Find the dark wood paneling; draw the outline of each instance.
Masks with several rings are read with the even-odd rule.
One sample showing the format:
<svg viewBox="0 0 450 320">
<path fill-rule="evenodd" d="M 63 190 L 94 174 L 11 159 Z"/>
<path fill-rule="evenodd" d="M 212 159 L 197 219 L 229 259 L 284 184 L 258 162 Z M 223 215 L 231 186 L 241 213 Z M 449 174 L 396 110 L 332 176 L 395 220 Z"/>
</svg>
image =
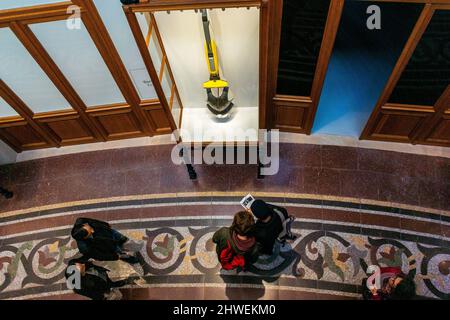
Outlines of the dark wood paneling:
<svg viewBox="0 0 450 320">
<path fill-rule="evenodd" d="M 71 2 L 67 1 L 57 4 L 49 4 L 9 10 L 1 10 L 0 15 L 0 27 L 10 27 L 17 37 L 53 83 L 74 109 L 35 114 L 0 80 L 0 94 L 18 113 L 20 117 L 0 118 L 0 138 L 18 152 L 36 148 L 51 147 L 128 138 L 157 134 L 170 133 L 170 119 L 157 101 L 158 110 L 145 111 L 141 106 L 154 105 L 156 101 L 141 101 L 134 86 L 106 29 L 98 13 L 92 0 L 75 0 Z M 85 104 L 28 26 L 27 24 L 61 20 L 67 19 L 72 13 L 66 9 L 73 4 L 79 5 L 81 16 L 96 46 L 127 101 L 127 105 L 119 105 L 101 106 L 88 109 Z"/>
<path fill-rule="evenodd" d="M 271 105 L 269 108 L 273 113 L 274 122 L 272 126 L 281 130 L 300 133 L 310 134 L 312 129 L 326 73 L 333 48 L 341 17 L 344 4 L 344 0 L 331 0 L 326 18 L 326 22 L 322 32 L 318 43 L 320 49 L 313 59 L 313 66 L 309 85 L 310 89 L 306 90 L 305 96 L 300 97 L 294 96 L 282 95 L 283 100 L 298 100 L 299 105 L 296 110 L 292 102 L 288 108 L 284 101 L 280 101 L 277 86 L 278 66 L 280 54 L 279 52 L 282 12 L 282 8 L 280 3 L 273 8 L 272 16 L 273 32 L 277 32 L 270 39 L 271 43 L 269 46 L 276 48 L 269 62 L 271 65 L 268 80 L 272 87 L 267 90 L 271 94 L 270 101 Z M 299 70 L 300 73 L 306 70 Z M 309 39 L 307 34 L 305 39 Z M 292 123 L 296 119 L 297 123 Z M 307 105 L 303 102 L 308 101 Z"/>
<path fill-rule="evenodd" d="M 122 113 L 118 113 L 110 115 L 105 115 L 98 118 L 98 120 L 102 125 L 104 129 L 107 133 L 109 139 L 142 136 L 141 132 L 138 128 L 138 123 L 134 116 L 132 115 L 130 111 Z"/>
<path fill-rule="evenodd" d="M 276 128 L 276 113 L 277 111 L 273 99 L 276 95 L 276 88 L 278 68 L 281 31 L 281 26 L 283 1 L 268 1 L 268 5 L 261 7 L 261 23 L 260 30 L 261 52 L 260 69 L 264 72 L 259 76 L 264 77 L 264 84 L 260 84 L 260 108 L 264 108 L 264 113 L 266 128 Z"/>
<path fill-rule="evenodd" d="M 304 132 L 305 110 L 304 108 L 295 107 L 291 106 L 277 106 L 277 115 L 276 119 L 277 123 L 277 129 L 285 129 L 290 131 L 299 132 Z"/>
<path fill-rule="evenodd" d="M 135 12 L 153 12 L 157 11 L 180 10 L 187 10 L 207 8 L 222 8 L 245 7 L 251 7 L 260 5 L 261 1 L 257 0 L 197 0 L 193 1 L 185 0 L 151 0 L 153 1 L 136 5 L 124 6 L 126 11 Z"/>
<path fill-rule="evenodd" d="M 44 114 L 35 115 L 34 119 L 52 133 L 53 136 L 57 137 L 59 146 L 78 144 L 93 142 L 97 141 L 89 129 L 84 123 L 77 112 L 68 110 L 70 111 L 52 112 Z"/>
<path fill-rule="evenodd" d="M 170 129 L 169 133 L 178 128 L 172 116 L 169 104 L 165 96 L 157 73 L 146 44 L 145 37 L 147 35 L 143 35 L 135 14 L 131 9 L 134 7 L 124 6 L 124 11 L 141 55 L 147 70 L 154 86 L 154 88 L 158 96 L 162 111 L 153 112 L 149 119 L 151 119 L 154 125 L 155 133 L 161 134 L 162 128 L 166 128 L 167 122 Z M 161 123 L 156 122 L 153 118 L 161 120 Z M 153 116 L 154 112 L 157 115 Z M 160 45 L 162 47 L 161 42 Z"/>
<path fill-rule="evenodd" d="M 35 132 L 41 136 L 46 142 L 49 146 L 57 146 L 58 144 L 54 136 L 44 128 L 37 123 L 33 118 L 33 113 L 25 103 L 7 86 L 5 82 L 0 79 L 0 95 L 10 106 L 14 108 L 17 113 L 33 128 Z"/>
<path fill-rule="evenodd" d="M 72 13 L 66 9 L 73 4 L 69 1 L 64 2 L 28 7 L 10 9 L 8 10 L 1 10 L 0 15 L 0 27 L 4 27 L 8 26 L 11 22 L 20 20 L 26 23 L 34 23 L 47 21 L 64 20 L 70 17 Z"/>
<path fill-rule="evenodd" d="M 32 122 L 49 135 L 56 141 L 56 146 L 60 146 L 90 143 L 99 141 L 91 134 L 90 130 L 76 111 L 70 110 L 59 111 L 39 114 L 32 116 Z M 108 106 L 98 107 L 87 109 L 86 113 L 99 129 L 109 142 L 111 140 L 123 139 L 147 136 L 140 128 L 140 124 L 135 114 L 130 106 L 126 105 L 112 105 Z M 27 121 L 21 117 L 0 118 L 0 138 L 17 152 L 25 150 L 55 146 L 50 144 L 43 139 L 41 135 L 29 125 Z M 172 132 L 169 121 L 161 105 L 158 101 L 146 101 L 139 106 L 143 115 L 155 130 L 155 134 L 168 134 Z"/>
<path fill-rule="evenodd" d="M 450 146 L 450 86 L 449 84 L 444 94 L 440 98 L 434 107 L 436 111 L 435 115 L 428 123 L 424 125 L 419 136 L 418 141 L 425 144 L 436 144 L 446 146 Z"/>
<path fill-rule="evenodd" d="M 450 109 L 449 109 L 436 124 L 431 133 L 425 138 L 425 142 L 430 143 L 440 144 L 450 146 Z"/>
<path fill-rule="evenodd" d="M 276 96 L 273 100 L 275 111 L 275 128 L 280 130 L 285 131 L 300 133 L 307 133 L 306 123 L 308 115 L 311 110 L 313 103 L 311 99 L 302 97 L 284 96 Z"/>
<path fill-rule="evenodd" d="M 0 135 L 5 138 L 5 142 L 9 144 L 15 150 L 26 150 L 51 147 L 26 121 L 19 121 L 6 124 L 0 124 Z"/>
<path fill-rule="evenodd" d="M 138 120 L 131 107 L 127 106 L 111 106 L 109 107 L 103 107 L 88 110 L 88 114 L 98 122 L 102 130 L 109 140 L 137 137 L 146 135 L 142 131 Z"/>
<path fill-rule="evenodd" d="M 270 44 L 278 40 L 273 38 L 276 34 L 274 30 L 273 30 L 276 25 L 276 21 L 274 20 L 277 8 L 277 3 L 280 2 L 264 0 L 265 1 L 261 1 L 260 14 L 260 35 L 259 70 L 259 75 L 260 79 L 259 84 L 259 129 L 267 129 L 272 127 L 272 110 L 269 110 L 270 100 L 272 96 L 270 89 L 272 84 L 269 82 L 271 78 L 270 74 L 273 70 L 271 68 L 271 60 L 278 60 L 278 58 L 274 56 L 278 53 L 277 47 L 272 47 Z"/>
<path fill-rule="evenodd" d="M 80 121 L 78 116 L 74 117 L 76 118 L 61 120 L 51 121 L 47 123 L 47 126 L 53 131 L 61 138 L 61 145 L 75 144 L 87 142 L 94 142 L 95 138 L 89 135 Z"/>
<path fill-rule="evenodd" d="M 171 101 L 169 102 L 169 106 L 172 111 L 172 105 L 174 96 L 174 92 L 175 93 L 178 100 L 181 111 L 181 113 L 184 107 L 180 97 L 177 85 L 176 84 L 176 80 L 174 76 L 169 62 L 167 58 L 167 53 L 166 53 L 164 44 L 157 25 L 156 20 L 153 14 L 151 14 L 152 25 L 151 30 L 156 34 L 163 56 L 163 66 L 161 66 L 161 71 L 160 69 L 161 74 L 159 79 L 162 81 L 163 71 L 164 73 L 164 68 L 167 68 L 172 84 Z"/>
<path fill-rule="evenodd" d="M 411 70 L 407 70 L 407 65 L 414 66 L 416 72 L 423 72 L 430 69 L 430 60 L 422 65 L 417 57 L 423 55 L 425 44 L 419 45 L 437 10 L 450 10 L 450 5 L 442 5 L 426 4 L 403 50 L 376 106 L 370 117 L 360 139 L 376 140 L 449 146 L 450 142 L 449 115 L 448 110 L 450 103 L 450 84 L 438 100 L 435 105 L 419 105 L 396 103 L 389 103 L 397 85 L 401 83 L 402 95 L 397 92 L 397 100 L 402 99 L 407 95 L 405 80 L 401 81 L 404 71 L 409 71 L 408 76 L 411 76 Z M 414 90 L 422 80 L 424 86 L 429 86 L 431 82 L 425 83 L 426 79 L 415 76 L 410 90 Z M 429 35 L 423 38 L 428 41 L 432 38 L 436 41 L 442 41 L 439 45 L 446 46 L 442 36 L 436 37 Z M 440 57 L 433 60 L 437 63 L 445 59 L 443 48 L 441 53 L 433 53 Z M 432 70 L 439 70 L 439 66 L 433 65 Z M 442 81 L 439 87 L 442 92 Z M 419 103 L 428 100 L 420 99 Z M 414 61 L 410 59 L 415 56 Z"/>
<path fill-rule="evenodd" d="M 86 13 L 81 16 L 83 22 L 115 81 L 126 100 L 133 110 L 138 125 L 139 131 L 144 131 L 147 135 L 152 136 L 154 131 L 143 115 L 139 107 L 140 99 L 137 91 L 133 84 L 131 79 L 109 34 L 92 0 L 73 0 L 72 2 L 78 5 L 86 10 Z"/>
<path fill-rule="evenodd" d="M 10 25 L 11 29 L 37 63 L 42 69 L 72 107 L 75 110 L 80 114 L 80 116 L 92 132 L 98 141 L 105 141 L 107 138 L 101 135 L 98 129 L 85 113 L 86 106 L 78 94 L 49 55 L 28 26 L 20 22 L 13 21 Z"/>
<path fill-rule="evenodd" d="M 167 134 L 173 132 L 168 118 L 166 113 L 159 102 L 153 102 L 151 103 L 143 104 L 141 107 L 149 119 L 153 124 L 156 129 L 156 134 Z"/>
<path fill-rule="evenodd" d="M 372 135 L 373 138 L 386 139 L 401 142 L 413 142 L 416 134 L 419 129 L 424 122 L 430 115 L 430 113 L 399 110 L 388 110 L 390 111 L 383 110 L 379 116 L 378 123 Z"/>
<path fill-rule="evenodd" d="M 450 40 L 450 10 L 435 10 L 431 19 L 414 52 L 396 84 L 392 93 L 388 100 L 390 103 L 424 105 L 432 106 L 436 104 L 439 98 L 443 93 L 450 82 L 450 54 L 447 53 Z"/>
</svg>

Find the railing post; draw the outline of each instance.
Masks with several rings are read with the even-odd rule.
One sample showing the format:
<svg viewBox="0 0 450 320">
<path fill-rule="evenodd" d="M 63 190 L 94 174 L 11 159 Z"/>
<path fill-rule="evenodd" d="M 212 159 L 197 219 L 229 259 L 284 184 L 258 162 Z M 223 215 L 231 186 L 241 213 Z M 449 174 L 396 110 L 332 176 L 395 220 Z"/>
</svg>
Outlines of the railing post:
<svg viewBox="0 0 450 320">
<path fill-rule="evenodd" d="M 4 196 L 7 199 L 9 199 L 13 197 L 13 192 L 7 191 L 9 190 L 2 188 L 0 185 L 0 195 Z"/>
</svg>

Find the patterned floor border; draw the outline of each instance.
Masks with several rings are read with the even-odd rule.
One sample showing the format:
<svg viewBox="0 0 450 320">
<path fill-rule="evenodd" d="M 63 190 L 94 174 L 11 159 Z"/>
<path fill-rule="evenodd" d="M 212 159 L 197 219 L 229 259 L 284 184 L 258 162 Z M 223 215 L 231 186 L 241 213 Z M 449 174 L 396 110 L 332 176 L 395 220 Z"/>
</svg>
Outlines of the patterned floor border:
<svg viewBox="0 0 450 320">
<path fill-rule="evenodd" d="M 360 298 L 360 293 L 348 293 L 339 291 L 323 290 L 311 288 L 306 288 L 283 286 L 262 285 L 240 284 L 230 284 L 226 286 L 222 284 L 206 283 L 201 286 L 197 284 L 189 283 L 173 284 L 167 283 L 169 284 L 148 284 L 143 286 L 139 286 L 139 289 L 144 289 L 161 288 L 165 289 L 184 288 L 190 287 L 191 288 L 215 288 L 224 289 L 227 287 L 238 289 L 256 289 L 273 290 L 289 292 L 303 292 L 331 295 L 356 299 Z M 72 294 L 72 290 L 60 290 L 62 291 L 57 291 L 39 294 L 25 295 L 13 299 L 15 300 L 21 300 L 40 299 L 48 297 L 69 295 Z M 135 286 L 125 286 L 120 289 L 131 289 L 136 288 Z M 188 296 L 177 300 L 190 300 Z M 211 297 L 212 300 L 215 297 Z"/>
<path fill-rule="evenodd" d="M 221 226 L 230 224 L 231 216 L 186 216 L 143 219 L 125 219 L 115 222 L 114 226 L 133 239 L 140 253 L 142 269 L 134 275 L 143 277 L 148 286 L 162 286 L 194 284 L 228 286 L 273 286 L 281 290 L 288 287 L 300 290 L 321 290 L 325 292 L 338 292 L 344 295 L 359 296 L 361 291 L 361 283 L 368 265 L 373 264 L 392 266 L 401 266 L 404 272 L 415 276 L 420 297 L 450 299 L 450 281 L 449 277 L 450 255 L 450 240 L 439 241 L 431 235 L 413 236 L 409 234 L 375 226 L 360 225 L 303 219 L 294 222 L 294 230 L 299 239 L 285 247 L 277 247 L 273 256 L 263 257 L 246 273 L 237 274 L 220 272 L 211 238 L 213 232 Z M 76 245 L 69 235 L 70 225 L 55 229 L 4 238 L 0 250 L 0 299 L 10 299 L 31 296 L 37 297 L 64 290 L 63 275 L 65 263 L 77 253 Z M 118 278 L 134 274 L 127 265 L 119 262 L 111 265 L 112 277 Z"/>
<path fill-rule="evenodd" d="M 40 213 L 49 214 L 58 210 L 62 212 L 69 208 L 78 209 L 82 209 L 89 205 L 93 206 L 107 203 L 111 204 L 138 203 L 145 200 L 164 203 L 184 203 L 190 199 L 208 199 L 211 203 L 223 200 L 239 200 L 245 195 L 249 193 L 249 190 L 240 192 L 194 192 L 154 194 L 134 195 L 115 197 L 92 199 L 79 201 L 60 203 L 4 212 L 0 212 L 0 222 L 10 220 L 26 218 Z M 357 198 L 310 194 L 271 192 L 250 192 L 253 196 L 265 199 L 272 199 L 283 202 L 291 202 L 332 205 L 340 207 L 351 207 L 364 209 L 397 213 L 415 215 L 418 217 L 434 217 L 439 220 L 442 216 L 446 221 L 450 221 L 450 211 L 410 205 L 399 203 Z"/>
</svg>

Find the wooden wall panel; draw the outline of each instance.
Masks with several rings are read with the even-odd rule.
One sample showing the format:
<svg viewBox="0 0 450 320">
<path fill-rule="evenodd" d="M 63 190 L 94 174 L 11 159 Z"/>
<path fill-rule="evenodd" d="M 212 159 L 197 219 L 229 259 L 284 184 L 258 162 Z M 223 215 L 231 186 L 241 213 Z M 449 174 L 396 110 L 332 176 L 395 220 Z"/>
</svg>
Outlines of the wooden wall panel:
<svg viewBox="0 0 450 320">
<path fill-rule="evenodd" d="M 438 101 L 435 106 L 436 112 L 435 116 L 426 124 L 423 127 L 418 138 L 419 143 L 428 144 L 435 144 L 445 146 L 450 146 L 450 83 L 445 92 Z"/>
<path fill-rule="evenodd" d="M 429 116 L 427 113 L 417 112 L 412 111 L 408 112 L 404 111 L 382 111 L 379 116 L 377 125 L 372 135 L 373 138 L 384 139 L 400 142 L 413 142 L 418 130 Z"/>
<path fill-rule="evenodd" d="M 269 38 L 264 32 L 270 30 L 272 7 L 277 3 L 273 0 L 241 0 L 237 1 L 215 0 L 156 2 L 151 4 L 123 6 L 138 46 L 161 101 L 141 101 L 129 76 L 92 0 L 74 0 L 55 4 L 47 4 L 30 8 L 20 8 L 9 10 L 3 10 L 0 14 L 0 27 L 10 27 L 34 59 L 74 109 L 40 114 L 34 114 L 4 83 L 2 94 L 7 102 L 12 105 L 21 116 L 14 120 L 0 119 L 0 137 L 18 152 L 29 149 L 45 147 L 58 147 L 66 145 L 77 144 L 170 133 L 177 127 L 172 116 L 170 108 L 158 83 L 147 49 L 133 12 L 146 11 L 150 12 L 171 9 L 239 7 L 256 6 L 262 8 L 261 29 L 264 34 L 261 38 L 260 89 L 260 111 L 261 126 L 265 127 L 266 118 L 265 113 L 267 97 L 267 78 Z M 67 19 L 71 15 L 66 10 L 72 3 L 81 7 L 81 17 L 92 39 L 127 101 L 126 105 L 101 106 L 92 108 L 87 107 L 30 29 L 29 24 Z M 179 96 L 175 87 L 176 96 Z"/>
<path fill-rule="evenodd" d="M 431 133 L 426 137 L 425 136 L 424 142 L 429 143 L 440 144 L 450 146 L 450 109 L 448 109 L 442 117 L 436 124 Z"/>
<path fill-rule="evenodd" d="M 207 8 L 213 9 L 214 8 L 226 8 L 243 7 L 247 6 L 249 7 L 256 6 L 260 5 L 261 1 L 259 0 L 192 0 L 153 0 L 147 3 L 142 3 L 137 5 L 123 6 L 128 10 L 132 12 L 153 12 L 157 11 L 180 10 L 187 10 Z"/>
<path fill-rule="evenodd" d="M 315 69 L 309 95 L 300 97 L 296 96 L 281 95 L 277 94 L 277 87 L 278 67 L 280 56 L 280 39 L 282 27 L 282 20 L 283 8 L 282 1 L 278 2 L 272 10 L 270 26 L 272 24 L 274 33 L 270 39 L 271 42 L 269 46 L 275 48 L 275 52 L 271 52 L 269 64 L 271 65 L 268 81 L 272 87 L 267 89 L 270 96 L 268 110 L 270 110 L 273 118 L 272 127 L 285 131 L 300 133 L 310 134 L 312 129 L 326 73 L 333 48 L 341 17 L 344 5 L 344 0 L 331 0 L 320 44 L 320 48 L 315 65 Z M 281 101 L 279 96 L 283 97 L 281 100 L 298 100 L 297 109 L 292 103 L 288 106 Z M 295 94 L 293 93 L 284 93 L 287 94 Z M 308 101 L 307 105 L 304 101 Z"/>
<path fill-rule="evenodd" d="M 288 106 L 277 106 L 277 112 L 276 117 L 277 129 L 299 132 L 304 132 L 304 119 L 305 109 L 303 108 Z"/>
<path fill-rule="evenodd" d="M 135 114 L 133 121 L 135 120 L 138 124 L 139 131 L 143 131 L 149 136 L 153 135 L 153 129 L 144 117 L 140 108 L 139 109 L 140 99 L 137 90 L 134 85 L 125 66 L 122 61 L 118 52 L 95 6 L 93 0 L 72 0 L 73 3 L 85 9 L 87 11 L 81 17 L 90 35 L 110 72 L 127 102 Z"/>
<path fill-rule="evenodd" d="M 130 113 L 132 111 L 117 114 L 107 115 L 98 117 L 98 120 L 102 125 L 104 129 L 107 133 L 109 139 L 116 138 L 120 138 L 134 136 L 141 136 L 141 131 L 137 128 L 138 124 L 136 120 Z"/>
<path fill-rule="evenodd" d="M 146 103 L 141 106 L 145 113 L 148 118 L 153 125 L 157 134 L 167 134 L 172 133 L 171 125 L 167 114 L 159 102 L 149 102 L 151 103 Z"/>
<path fill-rule="evenodd" d="M 34 23 L 68 19 L 72 14 L 68 8 L 72 5 L 72 1 L 65 1 L 63 2 L 55 3 L 46 5 L 42 5 L 11 9 L 5 10 L 1 10 L 0 15 L 0 27 L 7 27 L 12 22 L 20 20 L 26 23 Z M 81 15 L 85 11 L 80 10 Z"/>
<path fill-rule="evenodd" d="M 17 121 L 17 122 L 6 124 L 0 124 L 0 136 L 4 137 L 6 143 L 7 143 L 15 150 L 26 150 L 51 147 L 29 124 L 25 121 Z"/>
<path fill-rule="evenodd" d="M 147 109 L 146 115 L 150 121 L 154 126 L 154 130 L 156 134 L 169 133 L 177 129 L 177 125 L 174 120 L 171 114 L 171 110 L 168 102 L 164 94 L 158 75 L 147 47 L 145 39 L 146 35 L 143 35 L 137 19 L 133 10 L 134 6 L 124 6 L 123 8 L 135 40 L 156 92 L 159 98 L 159 104 L 163 111 L 149 111 L 147 107 L 143 109 Z M 167 133 L 167 122 L 170 129 Z M 163 44 L 160 42 L 160 47 L 163 48 Z M 160 123 L 156 121 L 163 121 Z M 152 25 L 156 27 L 156 24 Z"/>
<path fill-rule="evenodd" d="M 0 27 L 10 27 L 74 109 L 36 115 L 0 80 L 2 97 L 21 115 L 12 119 L 0 119 L 0 137 L 16 151 L 110 140 L 171 133 L 176 127 L 167 101 L 141 101 L 104 26 L 92 0 L 73 0 L 81 7 L 83 20 L 102 57 L 127 100 L 127 104 L 87 108 L 62 73 L 30 30 L 27 24 L 45 21 L 63 20 L 68 17 L 66 10 L 71 2 L 44 5 L 33 8 L 23 8 L 1 11 L 0 16 Z M 216 8 L 227 7 L 257 6 L 261 7 L 260 80 L 260 126 L 298 133 L 310 134 L 339 23 L 344 0 L 332 0 L 322 41 L 311 94 L 307 97 L 277 95 L 276 90 L 282 11 L 282 0 L 200 0 L 196 1 L 172 0 L 156 0 L 146 4 L 123 7 L 152 80 L 157 83 L 157 77 L 134 13 L 142 11 L 152 12 L 161 10 L 212 7 Z M 424 10 L 399 61 L 375 112 L 369 123 L 371 128 L 362 138 L 370 139 L 429 144 L 450 145 L 450 94 L 444 95 L 437 106 L 413 106 L 388 103 L 388 98 L 432 17 L 433 10 L 449 10 L 449 5 L 436 5 L 449 0 L 418 0 L 415 2 L 432 2 Z M 164 96 L 159 85 L 155 86 L 159 96 Z"/>
<path fill-rule="evenodd" d="M 33 113 L 29 107 L 15 94 L 12 89 L 8 87 L 6 83 L 0 79 L 0 96 L 20 115 L 21 119 L 25 121 L 39 136 L 43 138 L 47 145 L 52 146 L 57 146 L 57 142 L 54 136 L 38 123 L 33 119 Z M 19 122 L 12 122 L 12 126 L 16 125 Z M 6 125 L 9 121 L 4 121 L 3 124 Z"/>
<path fill-rule="evenodd" d="M 286 131 L 300 133 L 307 133 L 306 121 L 313 105 L 312 99 L 301 97 L 283 96 L 277 95 L 273 100 L 275 111 L 275 128 L 282 131 Z"/>
<path fill-rule="evenodd" d="M 127 106 L 112 106 L 110 107 L 103 107 L 90 109 L 87 111 L 90 116 L 91 117 L 96 120 L 104 134 L 106 135 L 108 140 L 120 139 L 144 136 L 145 134 L 141 129 L 140 123 L 131 107 Z"/>
<path fill-rule="evenodd" d="M 419 57 L 423 52 L 424 48 L 420 46 L 421 40 L 425 39 L 427 30 L 437 10 L 450 10 L 450 5 L 426 4 L 413 30 L 375 107 L 360 138 L 362 139 L 401 142 L 416 144 L 427 144 L 443 146 L 450 146 L 450 84 L 436 103 L 428 106 L 407 104 L 389 102 L 410 61 L 414 63 L 413 69 L 419 71 L 426 70 L 429 74 L 440 67 L 447 70 L 444 66 L 433 64 L 433 70 L 428 70 L 426 65 L 421 65 L 417 60 L 411 59 L 417 49 Z M 428 46 L 429 34 L 425 46 L 431 50 Z M 445 40 L 439 42 L 445 46 Z M 405 95 L 408 91 L 403 89 Z M 413 79 L 423 79 L 417 77 Z"/>
<path fill-rule="evenodd" d="M 70 103 L 71 107 L 79 113 L 83 120 L 90 128 L 96 137 L 98 141 L 106 141 L 105 137 L 100 135 L 98 128 L 90 120 L 85 113 L 87 107 L 84 103 L 79 95 L 47 52 L 29 27 L 29 26 L 18 21 L 13 21 L 10 25 L 11 29 L 37 63 L 47 75 L 66 100 Z"/>
<path fill-rule="evenodd" d="M 90 129 L 83 121 L 77 112 L 68 110 L 70 111 L 53 112 L 45 114 L 34 115 L 34 119 L 43 126 L 58 140 L 58 145 L 60 146 L 94 142 L 98 141 L 97 140 Z"/>
<path fill-rule="evenodd" d="M 169 118 L 173 119 L 172 115 L 167 115 L 167 113 L 159 101 L 146 101 L 140 105 L 141 108 L 149 121 L 152 125 L 155 130 L 155 134 L 159 135 L 164 134 L 169 134 L 173 132 Z"/>
<path fill-rule="evenodd" d="M 34 114 L 6 84 L 0 80 L 0 95 L 17 111 L 20 116 L 13 119 L 5 118 L 0 118 L 0 138 L 18 152 L 35 148 L 52 147 L 138 137 L 159 134 L 170 133 L 169 117 L 161 110 L 161 106 L 156 100 L 159 110 L 146 111 L 141 105 L 155 104 L 155 101 L 140 101 L 138 94 L 96 9 L 92 0 L 76 0 L 55 4 L 48 4 L 26 8 L 20 8 L 0 11 L 0 27 L 10 27 L 34 59 L 71 105 L 74 110 L 64 110 L 46 113 Z M 65 11 L 73 3 L 78 5 L 81 9 L 81 16 L 98 50 L 127 100 L 127 105 L 119 105 L 101 106 L 88 109 L 28 26 L 28 24 L 49 21 L 65 20 L 71 15 Z"/>
<path fill-rule="evenodd" d="M 147 111 L 147 114 L 150 118 L 155 124 L 156 128 L 156 132 L 159 134 L 168 134 L 172 132 L 172 127 L 171 129 L 170 123 L 166 114 L 164 110 L 162 108 L 160 109 L 156 109 Z"/>
<path fill-rule="evenodd" d="M 57 120 L 49 121 L 46 125 L 61 138 L 61 145 L 74 144 L 86 142 L 94 142 L 95 138 L 86 131 L 80 120 L 78 116 L 77 116 L 72 119 Z"/>
</svg>

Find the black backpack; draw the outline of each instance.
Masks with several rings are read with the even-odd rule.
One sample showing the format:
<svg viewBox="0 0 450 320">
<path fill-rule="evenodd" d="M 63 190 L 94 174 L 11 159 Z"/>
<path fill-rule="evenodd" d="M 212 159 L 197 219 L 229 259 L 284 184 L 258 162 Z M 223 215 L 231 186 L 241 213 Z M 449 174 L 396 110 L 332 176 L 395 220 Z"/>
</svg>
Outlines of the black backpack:
<svg viewBox="0 0 450 320">
<path fill-rule="evenodd" d="M 279 216 L 282 223 L 283 228 L 277 239 L 283 246 L 288 240 L 295 240 L 296 236 L 291 232 L 293 222 L 295 221 L 295 217 L 291 215 L 288 214 L 287 210 L 281 207 L 276 206 L 272 205 L 269 205 L 274 212 Z"/>
</svg>

